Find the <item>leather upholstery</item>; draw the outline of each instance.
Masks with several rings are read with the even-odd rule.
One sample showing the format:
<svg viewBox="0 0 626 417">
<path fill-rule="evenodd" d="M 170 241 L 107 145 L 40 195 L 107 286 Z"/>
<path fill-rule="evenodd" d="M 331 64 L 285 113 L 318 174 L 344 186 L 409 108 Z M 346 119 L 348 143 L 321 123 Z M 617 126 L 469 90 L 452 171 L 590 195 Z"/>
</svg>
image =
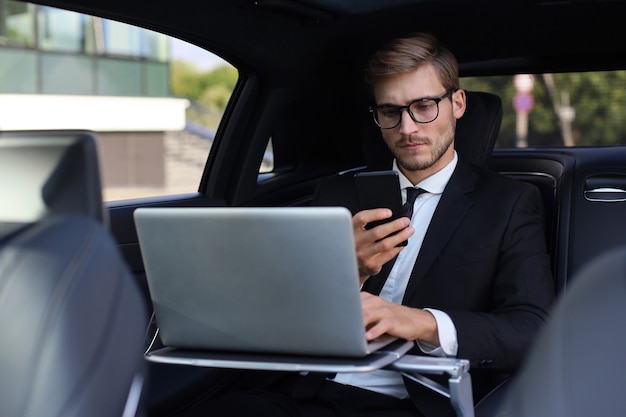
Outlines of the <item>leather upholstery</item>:
<svg viewBox="0 0 626 417">
<path fill-rule="evenodd" d="M 511 417 L 545 417 L 624 416 L 626 412 L 626 402 L 623 397 L 626 384 L 626 334 L 623 330 L 626 317 L 626 248 L 621 248 L 600 256 L 585 266 L 571 282 L 567 292 L 560 297 L 550 320 L 540 336 L 520 374 L 509 389 L 502 406 L 495 415 Z"/>
<path fill-rule="evenodd" d="M 95 139 L 88 134 L 75 132 L 64 134 L 38 133 L 0 136 L 0 286 L 0 415 L 10 417 L 135 416 L 141 392 L 144 335 L 147 315 L 142 296 L 118 251 L 117 246 L 104 226 Z"/>
</svg>

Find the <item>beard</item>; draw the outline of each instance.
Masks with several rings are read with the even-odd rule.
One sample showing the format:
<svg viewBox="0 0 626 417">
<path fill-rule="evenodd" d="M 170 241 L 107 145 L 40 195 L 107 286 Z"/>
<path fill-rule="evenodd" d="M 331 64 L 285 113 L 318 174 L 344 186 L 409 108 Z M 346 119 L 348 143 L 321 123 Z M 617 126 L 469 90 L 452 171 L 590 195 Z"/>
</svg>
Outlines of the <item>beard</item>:
<svg viewBox="0 0 626 417">
<path fill-rule="evenodd" d="M 426 158 L 415 158 L 416 152 L 412 152 L 408 154 L 402 154 L 396 151 L 396 147 L 390 148 L 397 162 L 398 166 L 407 171 L 418 171 L 427 169 L 431 167 L 443 156 L 453 143 L 455 134 L 453 126 L 451 127 L 441 135 L 442 140 L 434 142 L 428 137 L 415 137 L 409 138 L 399 143 L 400 144 L 408 142 L 417 142 L 427 144 L 430 150 L 430 152 Z"/>
</svg>

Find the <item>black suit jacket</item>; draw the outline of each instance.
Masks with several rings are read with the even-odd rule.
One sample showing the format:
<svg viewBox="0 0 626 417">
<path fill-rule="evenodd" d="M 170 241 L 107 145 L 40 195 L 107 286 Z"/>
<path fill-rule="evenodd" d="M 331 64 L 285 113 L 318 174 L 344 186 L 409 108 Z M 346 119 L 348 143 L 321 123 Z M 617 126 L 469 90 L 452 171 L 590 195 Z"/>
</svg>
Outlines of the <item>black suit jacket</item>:
<svg viewBox="0 0 626 417">
<path fill-rule="evenodd" d="M 539 192 L 534 186 L 510 179 L 488 170 L 459 162 L 443 193 L 427 231 L 404 296 L 403 305 L 421 308 L 429 307 L 441 310 L 450 316 L 456 328 L 459 346 L 457 357 L 470 360 L 474 392 L 477 399 L 491 388 L 500 374 L 514 371 L 520 364 L 536 334 L 545 321 L 554 298 L 554 287 L 544 228 L 544 213 Z M 342 205 L 356 213 L 359 208 L 352 175 L 344 175 L 328 181 L 318 190 L 317 205 Z M 413 381 L 404 380 L 411 397 L 426 416 L 448 415 L 451 411 L 448 400 L 433 393 Z M 394 261 L 385 265 L 381 273 L 368 279 L 363 289 L 375 294 L 379 293 Z M 416 347 L 412 354 L 422 354 Z"/>
</svg>

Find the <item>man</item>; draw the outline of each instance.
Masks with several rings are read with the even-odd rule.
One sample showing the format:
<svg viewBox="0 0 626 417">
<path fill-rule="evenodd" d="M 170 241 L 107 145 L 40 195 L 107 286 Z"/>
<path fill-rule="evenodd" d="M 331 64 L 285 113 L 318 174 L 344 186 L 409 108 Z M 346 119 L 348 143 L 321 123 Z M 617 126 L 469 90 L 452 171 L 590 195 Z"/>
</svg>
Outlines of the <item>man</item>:
<svg viewBox="0 0 626 417">
<path fill-rule="evenodd" d="M 465 92 L 459 87 L 458 66 L 455 57 L 429 34 L 416 34 L 392 41 L 372 57 L 366 72 L 376 103 L 370 110 L 384 140 L 394 156 L 393 169 L 399 173 L 404 200 L 412 193 L 405 188 L 422 189 L 414 201 L 412 219 L 404 217 L 370 229 L 365 228 L 368 223 L 390 217 L 388 209 L 363 210 L 353 216 L 353 227 L 362 286 L 362 304 L 368 340 L 386 333 L 416 342 L 412 353 L 470 359 L 475 393 L 481 395 L 498 379 L 484 374 L 484 370 L 511 372 L 519 365 L 546 316 L 554 297 L 554 289 L 546 247 L 540 196 L 535 188 L 463 162 L 454 150 L 456 120 L 463 116 L 466 106 Z M 381 370 L 369 373 L 341 374 L 315 383 L 317 375 L 281 377 L 261 389 L 230 394 L 212 405 L 210 415 L 339 416 L 377 416 L 384 410 L 386 416 L 452 415 L 452 410 L 447 400 L 392 371 Z M 349 197 L 354 190 L 337 194 L 350 207 Z M 397 245 L 408 239 L 407 247 Z"/>
</svg>

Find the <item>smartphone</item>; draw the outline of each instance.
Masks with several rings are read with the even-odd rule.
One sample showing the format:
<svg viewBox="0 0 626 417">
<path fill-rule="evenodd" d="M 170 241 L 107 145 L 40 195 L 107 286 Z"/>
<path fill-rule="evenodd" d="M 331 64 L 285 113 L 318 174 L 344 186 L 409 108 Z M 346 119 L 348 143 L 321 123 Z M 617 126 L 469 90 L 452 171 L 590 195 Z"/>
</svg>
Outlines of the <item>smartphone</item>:
<svg viewBox="0 0 626 417">
<path fill-rule="evenodd" d="M 387 171 L 382 171 L 360 172 L 355 174 L 355 180 L 360 210 L 379 208 L 389 208 L 392 212 L 392 216 L 386 219 L 369 223 L 365 227 L 369 229 L 376 226 L 396 219 L 402 216 L 402 200 L 398 173 L 394 171 L 391 170 Z M 399 244 L 404 246 L 408 243 L 406 241 Z"/>
</svg>

